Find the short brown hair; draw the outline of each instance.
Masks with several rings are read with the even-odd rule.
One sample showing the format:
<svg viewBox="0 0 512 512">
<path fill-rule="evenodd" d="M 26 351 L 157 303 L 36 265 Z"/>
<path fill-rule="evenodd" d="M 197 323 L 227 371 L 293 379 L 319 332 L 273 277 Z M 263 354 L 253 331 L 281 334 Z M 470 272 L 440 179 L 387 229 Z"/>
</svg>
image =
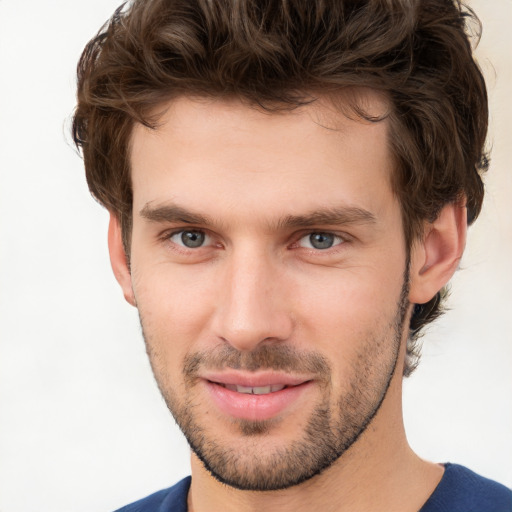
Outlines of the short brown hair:
<svg viewBox="0 0 512 512">
<path fill-rule="evenodd" d="M 348 87 L 368 87 L 383 92 L 389 100 L 390 144 L 397 163 L 392 185 L 401 205 L 407 247 L 420 235 L 425 220 L 434 220 L 444 205 L 457 201 L 466 202 L 469 224 L 479 215 L 483 198 L 482 174 L 489 165 L 484 150 L 488 116 L 485 82 L 473 58 L 468 33 L 481 27 L 473 12 L 456 0 L 137 0 L 121 7 L 85 48 L 78 66 L 78 104 L 74 115 L 73 137 L 83 154 L 88 184 L 93 196 L 120 219 L 126 251 L 129 255 L 132 212 L 132 193 L 130 176 L 129 141 L 135 121 L 156 128 L 155 108 L 180 95 L 236 97 L 258 108 L 273 111 L 291 109 L 313 101 L 315 94 L 331 94 Z M 417 364 L 419 331 L 442 312 L 440 292 L 427 304 L 414 306 L 404 374 L 408 375 Z M 368 119 L 366 113 L 354 105 L 355 112 Z"/>
</svg>

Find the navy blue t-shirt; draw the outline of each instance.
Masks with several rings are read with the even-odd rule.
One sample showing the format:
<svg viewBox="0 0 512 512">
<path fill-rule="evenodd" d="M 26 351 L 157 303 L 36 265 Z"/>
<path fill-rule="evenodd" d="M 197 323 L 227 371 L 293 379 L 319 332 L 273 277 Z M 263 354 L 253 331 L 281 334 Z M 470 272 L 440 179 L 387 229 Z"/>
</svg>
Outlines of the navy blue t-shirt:
<svg viewBox="0 0 512 512">
<path fill-rule="evenodd" d="M 419 512 L 512 512 L 512 491 L 501 484 L 480 476 L 461 465 L 446 463 L 443 477 L 430 497 Z M 118 510 L 115 512 L 187 512 L 187 497 L 190 486 L 191 477 L 187 477 L 172 487 L 158 492 Z"/>
</svg>

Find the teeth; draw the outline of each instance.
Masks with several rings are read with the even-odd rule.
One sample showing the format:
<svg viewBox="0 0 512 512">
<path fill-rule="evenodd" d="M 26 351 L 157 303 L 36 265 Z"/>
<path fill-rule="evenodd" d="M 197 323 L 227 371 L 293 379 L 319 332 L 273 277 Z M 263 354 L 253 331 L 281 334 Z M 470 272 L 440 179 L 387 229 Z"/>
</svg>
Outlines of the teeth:
<svg viewBox="0 0 512 512">
<path fill-rule="evenodd" d="M 235 390 L 240 393 L 246 394 L 250 394 L 254 393 L 253 389 L 255 388 L 249 387 L 248 387 L 235 385 Z"/>
<path fill-rule="evenodd" d="M 269 394 L 271 391 L 271 386 L 264 386 L 260 387 L 256 387 L 252 388 L 252 393 L 258 395 Z"/>
<path fill-rule="evenodd" d="M 239 393 L 248 394 L 263 395 L 282 390 L 287 386 L 283 385 L 273 385 L 254 387 L 249 387 L 236 385 L 226 384 L 224 386 L 229 390 L 238 392 Z"/>
</svg>

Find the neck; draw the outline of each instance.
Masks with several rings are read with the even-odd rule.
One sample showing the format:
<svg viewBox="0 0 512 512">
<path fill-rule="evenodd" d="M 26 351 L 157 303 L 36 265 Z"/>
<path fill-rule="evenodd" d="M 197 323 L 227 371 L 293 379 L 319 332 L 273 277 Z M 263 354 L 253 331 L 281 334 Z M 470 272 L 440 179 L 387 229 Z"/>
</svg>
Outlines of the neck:
<svg viewBox="0 0 512 512">
<path fill-rule="evenodd" d="M 399 512 L 418 511 L 439 483 L 443 473 L 441 466 L 421 460 L 409 447 L 404 430 L 401 399 L 402 387 L 402 375 L 395 375 L 381 408 L 360 438 L 331 466 L 320 474 L 301 484 L 284 490 L 263 492 L 241 491 L 220 483 L 207 472 L 196 456 L 192 455 L 192 484 L 188 499 L 189 512 L 207 512 L 213 510 L 248 512 L 264 510 L 270 512 L 298 512 L 307 511 L 338 512 L 347 510 L 353 512 L 384 509 Z"/>
</svg>

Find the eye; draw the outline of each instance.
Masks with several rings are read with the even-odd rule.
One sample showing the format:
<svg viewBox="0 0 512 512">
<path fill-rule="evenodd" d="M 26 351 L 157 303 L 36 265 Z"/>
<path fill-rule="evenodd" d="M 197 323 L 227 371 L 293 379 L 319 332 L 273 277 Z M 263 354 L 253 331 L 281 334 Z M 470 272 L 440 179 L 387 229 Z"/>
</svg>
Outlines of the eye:
<svg viewBox="0 0 512 512">
<path fill-rule="evenodd" d="M 174 243 L 181 246 L 191 249 L 193 249 L 201 247 L 210 241 L 210 237 L 202 231 L 194 230 L 184 230 L 172 234 L 169 239 Z"/>
<path fill-rule="evenodd" d="M 303 237 L 299 240 L 299 245 L 310 249 L 323 250 L 329 249 L 344 242 L 343 238 L 332 233 L 324 232 L 315 232 L 307 235 Z"/>
</svg>

